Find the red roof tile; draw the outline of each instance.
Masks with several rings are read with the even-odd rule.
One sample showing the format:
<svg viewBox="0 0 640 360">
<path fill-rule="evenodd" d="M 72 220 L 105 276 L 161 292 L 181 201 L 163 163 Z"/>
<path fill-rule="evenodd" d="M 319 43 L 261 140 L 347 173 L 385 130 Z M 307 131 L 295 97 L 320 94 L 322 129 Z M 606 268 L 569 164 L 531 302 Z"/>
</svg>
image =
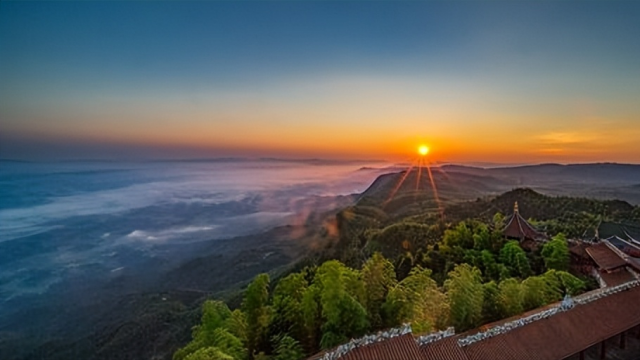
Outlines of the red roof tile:
<svg viewBox="0 0 640 360">
<path fill-rule="evenodd" d="M 501 335 L 474 343 L 462 348 L 471 360 L 518 359 L 552 360 L 565 358 L 628 329 L 640 324 L 640 312 L 630 312 L 629 308 L 634 308 L 640 300 L 640 286 L 616 293 L 583 305 L 577 305 L 572 309 L 512 330 Z"/>
<path fill-rule="evenodd" d="M 356 348 L 339 359 L 350 360 L 423 360 L 419 346 L 411 334 L 406 334 L 383 341 L 374 343 Z"/>
<path fill-rule="evenodd" d="M 587 252 L 600 268 L 607 271 L 620 267 L 624 266 L 628 263 L 620 255 L 613 250 L 604 242 L 599 243 L 586 248 Z"/>
<path fill-rule="evenodd" d="M 611 287 L 623 284 L 624 283 L 635 280 L 635 278 L 630 272 L 623 268 L 619 270 L 612 272 L 600 271 L 599 273 L 602 279 L 603 279 L 607 286 Z"/>
<path fill-rule="evenodd" d="M 467 360 L 468 358 L 462 350 L 457 344 L 458 336 L 453 336 L 424 345 L 420 347 L 424 360 Z"/>
</svg>

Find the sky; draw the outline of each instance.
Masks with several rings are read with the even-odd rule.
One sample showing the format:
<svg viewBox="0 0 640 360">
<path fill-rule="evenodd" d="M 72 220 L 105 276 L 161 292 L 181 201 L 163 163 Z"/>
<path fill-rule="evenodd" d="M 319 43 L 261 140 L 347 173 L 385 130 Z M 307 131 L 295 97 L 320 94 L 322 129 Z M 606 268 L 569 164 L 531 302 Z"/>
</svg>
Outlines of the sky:
<svg viewBox="0 0 640 360">
<path fill-rule="evenodd" d="M 0 2 L 0 158 L 31 160 L 82 159 L 257 157 L 408 160 L 416 156 L 419 144 L 430 146 L 430 161 L 514 163 L 606 161 L 640 163 L 640 2 L 514 1 L 392 2 L 336 1 L 196 2 L 152 1 L 120 2 Z"/>
</svg>

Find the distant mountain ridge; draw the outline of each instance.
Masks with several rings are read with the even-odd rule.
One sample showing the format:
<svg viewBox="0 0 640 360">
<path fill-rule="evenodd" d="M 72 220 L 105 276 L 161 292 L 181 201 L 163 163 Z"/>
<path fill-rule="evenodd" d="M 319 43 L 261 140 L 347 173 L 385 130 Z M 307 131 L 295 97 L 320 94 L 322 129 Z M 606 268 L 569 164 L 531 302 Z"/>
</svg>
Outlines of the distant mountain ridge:
<svg viewBox="0 0 640 360">
<path fill-rule="evenodd" d="M 576 164 L 569 164 L 565 165 L 559 164 L 550 163 L 544 164 L 497 168 L 483 168 L 458 165 L 445 165 L 440 167 L 445 171 L 470 173 L 481 174 L 490 174 L 501 177 L 511 177 L 526 176 L 534 179 L 537 181 L 544 180 L 540 177 L 551 177 L 548 181 L 573 180 L 580 180 L 584 182 L 596 182 L 605 181 L 608 183 L 637 183 L 640 179 L 640 165 L 632 164 L 604 163 Z"/>
<path fill-rule="evenodd" d="M 546 164 L 501 168 L 483 168 L 460 165 L 444 165 L 431 168 L 431 179 L 427 168 L 412 168 L 407 175 L 407 168 L 392 167 L 387 169 L 390 173 L 380 175 L 360 197 L 359 204 L 386 207 L 402 207 L 402 203 L 415 204 L 417 200 L 436 200 L 434 188 L 440 201 L 446 203 L 499 194 L 517 188 L 530 188 L 547 195 L 561 195 L 587 197 L 608 200 L 617 199 L 627 201 L 632 204 L 640 204 L 640 165 L 607 163 L 596 163 L 592 164 Z"/>
</svg>

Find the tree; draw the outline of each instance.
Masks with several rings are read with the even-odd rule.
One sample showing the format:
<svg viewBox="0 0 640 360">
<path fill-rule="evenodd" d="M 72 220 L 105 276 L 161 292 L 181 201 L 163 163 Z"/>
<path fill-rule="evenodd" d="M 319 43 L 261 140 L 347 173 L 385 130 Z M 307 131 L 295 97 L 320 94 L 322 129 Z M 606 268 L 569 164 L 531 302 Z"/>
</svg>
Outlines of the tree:
<svg viewBox="0 0 640 360">
<path fill-rule="evenodd" d="M 394 287 L 397 283 L 395 276 L 395 270 L 393 264 L 379 253 L 374 253 L 372 257 L 366 262 L 362 270 L 362 279 L 364 283 L 365 297 L 365 306 L 369 316 L 369 320 L 373 329 L 380 329 L 383 325 L 381 310 L 390 289 Z"/>
<path fill-rule="evenodd" d="M 455 267 L 453 271 L 449 272 L 448 277 L 444 285 L 450 306 L 450 314 L 454 327 L 459 331 L 464 331 L 475 327 L 479 325 L 482 319 L 483 300 L 484 290 L 481 281 L 481 273 L 478 269 L 467 264 L 462 264 Z"/>
<path fill-rule="evenodd" d="M 293 338 L 287 335 L 283 335 L 272 338 L 272 343 L 274 343 L 274 360 L 296 360 L 301 359 L 304 355 L 302 348 L 298 342 Z"/>
<path fill-rule="evenodd" d="M 568 245 L 564 234 L 560 233 L 554 237 L 551 241 L 547 242 L 543 247 L 541 253 L 547 270 L 554 270 L 567 271 L 569 267 L 570 256 L 569 254 Z"/>
<path fill-rule="evenodd" d="M 205 348 L 202 348 L 190 354 L 183 359 L 187 360 L 237 360 L 232 357 L 222 352 L 218 349 L 214 347 L 209 347 Z"/>
<path fill-rule="evenodd" d="M 190 356 L 198 356 L 193 359 L 204 359 L 211 354 L 216 354 L 221 353 L 237 360 L 244 359 L 246 352 L 241 340 L 229 332 L 226 326 L 228 319 L 233 315 L 224 302 L 208 300 L 203 305 L 203 314 L 201 320 L 201 324 L 195 327 L 192 334 L 192 341 L 185 346 L 174 353 L 173 360 L 180 360 L 186 359 Z"/>
<path fill-rule="evenodd" d="M 360 287 L 353 283 L 357 277 L 357 271 L 348 268 L 343 264 L 335 260 L 324 262 L 319 268 L 314 278 L 314 284 L 320 288 L 320 306 L 324 322 L 321 327 L 322 335 L 320 342 L 322 348 L 327 348 L 335 346 L 346 341 L 351 337 L 361 336 L 369 327 L 366 310 L 362 304 L 354 297 L 355 293 L 348 291 L 347 286 L 354 287 Z"/>
<path fill-rule="evenodd" d="M 481 251 L 486 250 L 492 250 L 491 235 L 488 228 L 485 224 L 479 224 L 476 231 L 473 235 L 474 245 L 474 249 Z"/>
<path fill-rule="evenodd" d="M 503 317 L 508 317 L 519 314 L 523 312 L 523 293 L 519 282 L 515 278 L 510 278 L 500 282 L 499 287 L 500 292 L 499 299 Z"/>
<path fill-rule="evenodd" d="M 412 324 L 412 330 L 416 333 L 428 332 L 436 328 L 443 328 L 447 320 L 448 306 L 445 295 L 439 290 L 435 281 L 430 276 L 432 272 L 428 269 L 424 269 L 417 265 L 407 277 L 390 290 L 384 306 L 385 314 L 388 326 L 396 326 L 408 322 Z"/>
<path fill-rule="evenodd" d="M 493 280 L 497 281 L 508 278 L 510 273 L 504 264 L 497 263 L 494 256 L 491 252 L 487 250 L 483 250 L 480 255 L 480 258 L 484 276 L 486 280 Z"/>
<path fill-rule="evenodd" d="M 214 347 L 221 351 L 221 352 L 230 356 L 235 359 L 239 360 L 245 358 L 247 353 L 241 340 L 236 337 L 229 332 L 226 328 L 220 328 L 214 329 L 213 337 L 214 341 L 213 342 Z"/>
<path fill-rule="evenodd" d="M 500 261 L 509 268 L 512 275 L 517 276 L 523 279 L 529 277 L 532 273 L 526 254 L 517 241 L 508 241 L 503 247 L 500 252 Z"/>
<path fill-rule="evenodd" d="M 458 224 L 454 229 L 446 230 L 442 241 L 446 246 L 451 247 L 459 246 L 465 249 L 469 249 L 473 247 L 474 243 L 473 232 L 467 225 L 464 221 Z"/>
<path fill-rule="evenodd" d="M 304 316 L 302 305 L 305 292 L 309 286 L 304 272 L 290 274 L 280 280 L 274 290 L 272 301 L 272 312 L 273 316 L 269 326 L 269 331 L 272 336 L 276 336 L 280 334 L 287 333 L 299 341 L 304 341 L 306 337 L 305 329 Z"/>
<path fill-rule="evenodd" d="M 505 216 L 500 212 L 496 212 L 493 217 L 493 221 L 494 229 L 497 233 L 498 232 L 502 231 L 504 226 L 504 222 Z"/>
<path fill-rule="evenodd" d="M 225 326 L 229 331 L 232 334 L 242 341 L 246 346 L 247 342 L 247 333 L 248 327 L 245 315 L 240 309 L 235 309 L 225 321 Z"/>
<path fill-rule="evenodd" d="M 302 305 L 302 313 L 306 335 L 306 339 L 303 343 L 308 352 L 316 351 L 318 349 L 321 335 L 322 335 L 321 328 L 323 320 L 322 319 L 322 308 L 320 304 L 320 298 L 321 290 L 320 285 L 314 283 L 307 288 L 304 292 L 301 307 Z"/>
<path fill-rule="evenodd" d="M 221 301 L 208 300 L 204 302 L 202 306 L 201 331 L 211 332 L 216 329 L 223 326 L 228 318 L 231 316 L 231 312 L 225 303 Z"/>
<path fill-rule="evenodd" d="M 245 290 L 242 306 L 242 310 L 245 315 L 248 326 L 247 331 L 247 348 L 249 352 L 249 356 L 253 358 L 254 354 L 265 342 L 266 332 L 269 321 L 269 309 L 267 305 L 269 294 L 268 289 L 270 280 L 268 274 L 258 274 Z"/>
<path fill-rule="evenodd" d="M 498 286 L 494 281 L 492 281 L 483 284 L 483 306 L 482 315 L 483 319 L 482 322 L 485 323 L 493 322 L 502 319 L 502 310 L 500 306 L 500 302 L 499 298 L 500 294 L 500 290 Z"/>
<path fill-rule="evenodd" d="M 540 276 L 534 276 L 526 279 L 521 283 L 523 295 L 523 306 L 524 310 L 531 310 L 545 305 L 553 301 L 557 296 L 547 282 Z"/>
<path fill-rule="evenodd" d="M 544 279 L 549 285 L 555 297 L 553 300 L 560 300 L 566 293 L 573 296 L 579 294 L 587 286 L 583 281 L 567 272 L 554 270 L 549 270 L 542 275 Z"/>
</svg>

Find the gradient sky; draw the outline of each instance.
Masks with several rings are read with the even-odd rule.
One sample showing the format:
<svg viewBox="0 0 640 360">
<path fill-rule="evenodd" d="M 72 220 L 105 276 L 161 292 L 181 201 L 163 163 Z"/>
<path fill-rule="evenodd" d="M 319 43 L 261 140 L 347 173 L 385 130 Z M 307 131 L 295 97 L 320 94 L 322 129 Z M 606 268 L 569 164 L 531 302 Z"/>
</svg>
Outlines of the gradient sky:
<svg viewBox="0 0 640 360">
<path fill-rule="evenodd" d="M 433 161 L 522 163 L 611 161 L 640 163 L 640 2 L 370 2 L 59 2 L 0 2 L 0 158 L 30 159 L 255 156 L 400 159 L 410 159 L 419 143 L 428 143 Z"/>
</svg>

